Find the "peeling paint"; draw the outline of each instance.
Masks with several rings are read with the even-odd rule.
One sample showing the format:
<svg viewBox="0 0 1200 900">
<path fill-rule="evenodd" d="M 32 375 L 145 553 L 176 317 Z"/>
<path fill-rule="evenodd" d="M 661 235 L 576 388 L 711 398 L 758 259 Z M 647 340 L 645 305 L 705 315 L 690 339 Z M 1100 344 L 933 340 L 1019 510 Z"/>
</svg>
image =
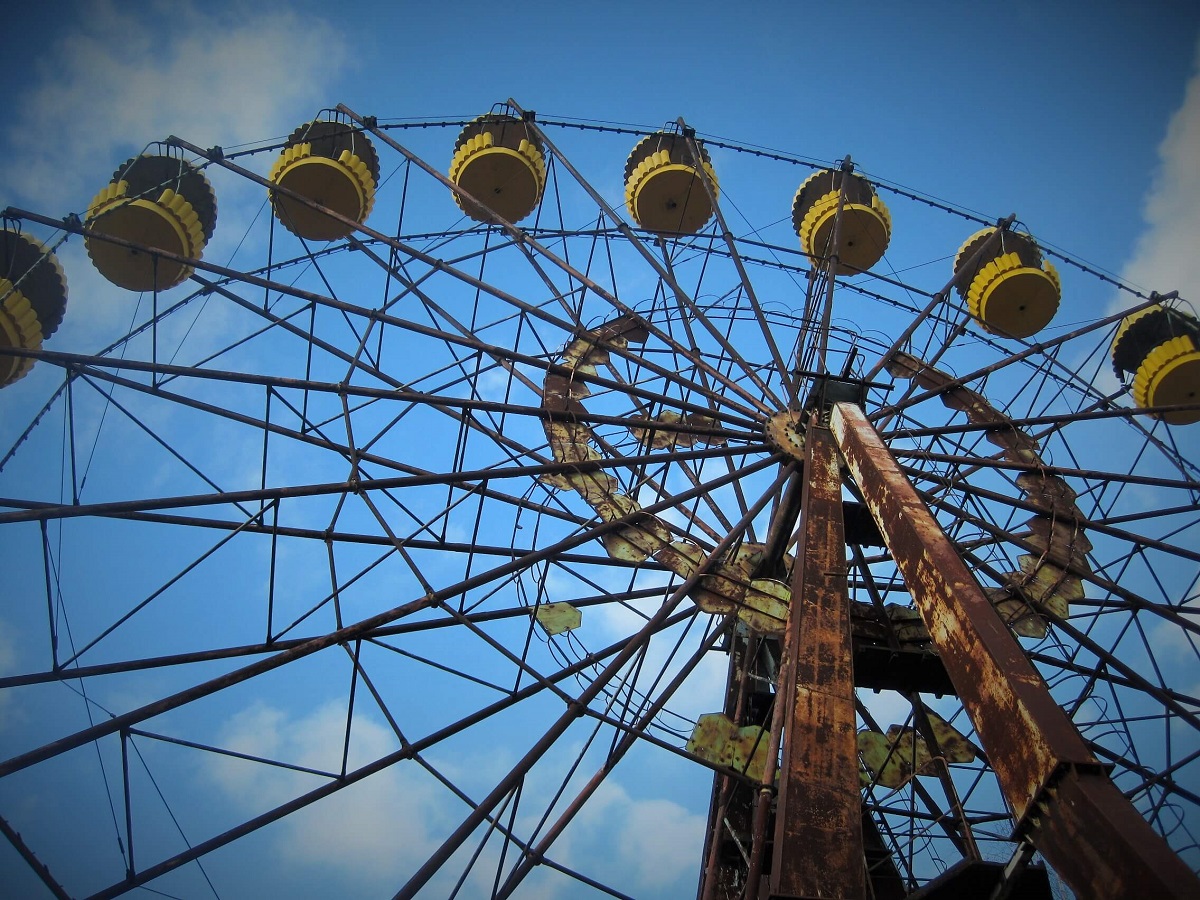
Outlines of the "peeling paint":
<svg viewBox="0 0 1200 900">
<path fill-rule="evenodd" d="M 889 548 L 981 740 L 1007 797 L 1019 820 L 1062 764 L 1096 766 L 1096 762 L 1065 713 L 1058 706 L 958 554 L 861 412 L 852 406 L 837 405 L 830 422 L 848 466 L 888 540 Z"/>
<path fill-rule="evenodd" d="M 761 781 L 767 760 L 770 741 L 768 731 L 760 726 L 753 725 L 740 727 L 723 714 L 713 713 L 700 716 L 686 747 L 688 751 L 715 764 L 730 767 L 745 774 L 754 781 Z"/>
<path fill-rule="evenodd" d="M 1063 478 L 1046 472 L 1026 471 L 1015 478 L 1025 501 L 1040 512 L 1027 523 L 1028 532 L 1016 536 L 1042 551 L 1039 556 L 1026 555 L 1019 557 L 1020 571 L 1003 574 L 1003 587 L 985 592 L 1002 618 L 1018 636 L 1043 639 L 1047 634 L 1047 624 L 1040 611 L 1065 619 L 1069 614 L 1069 603 L 1084 598 L 1082 577 L 1064 572 L 1067 567 L 1082 573 L 1092 572 L 1086 556 L 1092 546 L 1076 522 L 1084 519 L 1075 502 L 1078 497 Z M 953 385 L 953 378 L 910 354 L 896 353 L 888 363 L 888 371 L 896 377 L 913 380 L 926 390 L 941 390 L 942 404 L 964 413 L 972 424 L 995 425 L 984 434 L 992 444 L 1002 449 L 1006 460 L 1032 466 L 1044 466 L 1037 442 L 1017 427 L 1007 415 L 995 409 L 982 395 L 961 385 Z"/>
<path fill-rule="evenodd" d="M 613 558 L 636 563 L 652 558 L 682 578 L 693 576 L 708 558 L 708 552 L 696 542 L 675 535 L 665 521 L 648 513 L 622 489 L 618 480 L 602 470 L 542 476 L 542 484 L 578 493 L 604 522 L 624 521 L 625 525 L 600 537 L 607 553 Z M 589 426 L 576 420 L 585 410 L 580 400 L 589 394 L 578 375 L 593 375 L 608 359 L 608 347 L 622 347 L 645 340 L 646 328 L 633 316 L 624 316 L 578 336 L 564 348 L 560 363 L 569 373 L 550 372 L 544 380 L 542 407 L 548 414 L 543 426 L 556 463 L 590 463 L 604 460 Z M 750 629 L 769 634 L 782 634 L 791 592 L 785 584 L 767 580 L 751 580 L 762 550 L 760 545 L 743 545 L 722 560 L 715 560 L 688 594 L 702 610 L 719 616 L 735 613 Z M 661 429 L 630 427 L 632 435 L 656 449 L 724 443 L 724 439 L 671 428 L 682 423 L 692 427 L 713 427 L 717 422 L 708 416 L 665 411 L 660 415 Z"/>
<path fill-rule="evenodd" d="M 860 775 L 860 783 L 864 786 L 875 783 L 894 789 L 901 787 L 915 776 L 933 776 L 938 774 L 938 764 L 925 741 L 912 727 L 892 725 L 885 734 L 869 730 L 860 731 L 856 737 L 859 755 L 864 767 Z M 927 714 L 940 751 L 940 756 L 948 763 L 968 763 L 974 761 L 975 753 L 967 739 L 935 713 L 928 710 Z"/>
<path fill-rule="evenodd" d="M 581 624 L 582 612 L 570 604 L 565 602 L 542 604 L 538 606 L 535 615 L 536 619 L 549 637 L 578 628 Z"/>
<path fill-rule="evenodd" d="M 689 448 L 697 446 L 724 446 L 728 441 L 723 436 L 712 436 L 671 427 L 681 424 L 699 428 L 717 428 L 717 423 L 714 418 L 702 414 L 690 413 L 683 415 L 670 410 L 664 410 L 655 420 L 659 425 L 645 428 L 630 426 L 628 430 L 640 444 L 656 449 L 663 449 L 681 447 Z"/>
</svg>

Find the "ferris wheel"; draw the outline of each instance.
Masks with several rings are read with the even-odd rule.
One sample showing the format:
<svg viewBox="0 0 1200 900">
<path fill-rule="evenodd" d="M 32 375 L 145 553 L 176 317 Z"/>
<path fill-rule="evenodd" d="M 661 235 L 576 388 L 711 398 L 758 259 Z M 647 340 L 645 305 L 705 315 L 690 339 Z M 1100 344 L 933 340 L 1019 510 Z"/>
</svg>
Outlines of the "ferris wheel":
<svg viewBox="0 0 1200 900">
<path fill-rule="evenodd" d="M 539 117 L 511 100 L 470 121 L 389 121 L 331 108 L 282 139 L 237 149 L 203 148 L 173 135 L 123 163 L 78 214 L 6 210 L 0 237 L 0 546 L 4 549 L 2 619 L 21 647 L 1 686 L 0 821 L 15 882 L 57 896 L 111 897 L 142 888 L 173 896 L 238 896 L 321 853 L 347 868 L 377 866 L 395 896 L 679 896 L 680 885 L 704 898 L 1053 896 L 1194 895 L 1200 862 L 1200 540 L 1200 322 L 1185 298 L 1120 288 L 1121 309 L 1077 302 L 1109 279 L 1037 239 L 1013 217 L 992 221 L 864 173 L 849 159 L 822 162 L 702 136 L 681 119 L 656 130 Z M 90 299 L 67 291 L 81 244 L 91 267 L 127 299 L 128 327 L 85 353 L 56 349 L 52 334 Z M 222 183 L 259 196 L 260 215 L 217 223 Z M 228 259 L 205 253 L 225 227 L 239 234 Z"/>
</svg>

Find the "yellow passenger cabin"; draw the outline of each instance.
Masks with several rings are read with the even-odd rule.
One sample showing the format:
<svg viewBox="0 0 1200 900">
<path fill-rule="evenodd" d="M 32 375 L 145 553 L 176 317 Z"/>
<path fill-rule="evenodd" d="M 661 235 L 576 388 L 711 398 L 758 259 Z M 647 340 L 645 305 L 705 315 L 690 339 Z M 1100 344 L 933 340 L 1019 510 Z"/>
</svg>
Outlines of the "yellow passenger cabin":
<svg viewBox="0 0 1200 900">
<path fill-rule="evenodd" d="M 988 241 L 998 229 L 989 227 L 975 233 L 964 242 L 955 257 L 954 270 L 956 289 L 967 302 L 969 314 L 991 333 L 1018 338 L 1029 337 L 1048 325 L 1057 311 L 1061 296 L 1061 285 L 1057 271 L 1043 256 L 1035 241 L 1028 235 L 1001 230 L 997 240 Z"/>
<path fill-rule="evenodd" d="M 886 206 L 866 179 L 849 171 L 826 169 L 812 173 L 801 185 L 794 197 L 792 208 L 793 227 L 800 240 L 802 250 L 818 267 L 836 258 L 836 274 L 853 274 L 869 270 L 882 258 L 888 247 L 891 231 L 891 216 Z M 841 210 L 840 223 L 838 219 L 839 205 Z M 838 236 L 835 247 L 835 230 Z"/>
<path fill-rule="evenodd" d="M 0 232 L 0 388 L 21 379 L 33 366 L 34 358 L 7 355 L 3 351 L 8 349 L 39 350 L 45 340 L 57 330 L 65 314 L 67 291 L 65 274 L 54 253 L 37 240 L 21 232 L 4 228 Z"/>
<path fill-rule="evenodd" d="M 639 227 L 656 234 L 694 234 L 700 231 L 713 215 L 713 203 L 719 196 L 719 184 L 708 154 L 701 142 L 682 133 L 657 132 L 644 138 L 635 146 L 627 160 L 625 168 L 625 198 L 630 214 Z M 699 159 L 694 158 L 691 140 L 699 153 Z"/>
<path fill-rule="evenodd" d="M 1124 319 L 1118 329 L 1112 348 L 1113 365 L 1119 377 L 1125 372 L 1132 375 L 1132 396 L 1138 407 L 1152 411 L 1147 414 L 1173 425 L 1191 424 L 1200 421 L 1200 321 L 1189 312 L 1159 303 L 1136 312 Z M 1155 408 L 1181 406 L 1176 410 L 1159 410 Z"/>
<path fill-rule="evenodd" d="M 370 139 L 353 125 L 343 121 L 317 119 L 299 126 L 289 137 L 269 174 L 269 180 L 282 190 L 272 190 L 270 195 L 275 216 L 289 231 L 306 240 L 323 241 L 341 240 L 353 232 L 355 226 L 364 224 L 372 211 L 379 178 L 378 156 Z"/>
<path fill-rule="evenodd" d="M 467 216 L 481 222 L 493 221 L 492 213 L 509 223 L 519 222 L 529 216 L 540 203 L 546 183 L 546 168 L 542 145 L 533 128 L 523 120 L 507 113 L 494 112 L 479 117 L 466 125 L 457 138 L 449 170 L 449 179 L 486 209 L 482 209 L 454 192 L 454 201 Z"/>
<path fill-rule="evenodd" d="M 95 267 L 109 282 L 133 291 L 165 290 L 176 286 L 190 276 L 194 268 L 185 260 L 200 258 L 216 224 L 216 198 L 206 177 L 200 170 L 178 156 L 146 154 L 127 160 L 113 175 L 109 183 L 93 199 L 84 218 L 88 231 L 84 243 Z M 168 258 L 153 251 L 161 251 L 183 259 Z"/>
</svg>

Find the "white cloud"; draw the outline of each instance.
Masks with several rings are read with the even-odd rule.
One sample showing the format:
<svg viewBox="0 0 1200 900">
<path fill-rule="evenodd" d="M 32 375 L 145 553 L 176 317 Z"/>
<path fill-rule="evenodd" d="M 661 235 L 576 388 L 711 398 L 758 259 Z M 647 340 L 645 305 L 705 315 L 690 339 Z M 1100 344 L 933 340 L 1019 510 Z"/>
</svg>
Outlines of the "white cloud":
<svg viewBox="0 0 1200 900">
<path fill-rule="evenodd" d="M 172 3 L 134 9 L 107 2 L 92 4 L 48 50 L 39 81 L 10 108 L 7 132 L 8 158 L 0 178 L 0 195 L 8 202 L 27 203 L 61 212 L 82 207 L 124 157 L 139 152 L 147 143 L 175 133 L 201 146 L 230 146 L 279 136 L 330 101 L 324 91 L 349 58 L 347 40 L 323 20 L 286 11 L 229 11 L 219 14 L 188 5 Z"/>
<path fill-rule="evenodd" d="M 237 145 L 278 139 L 337 100 L 334 84 L 351 60 L 348 39 L 323 19 L 282 10 L 210 10 L 198 5 L 160 2 L 135 8 L 102 0 L 71 20 L 48 45 L 38 68 L 13 96 L 0 132 L 0 207 L 18 206 L 56 218 L 73 211 L 79 213 L 123 161 L 172 133 L 202 147 Z M 128 330 L 139 298 L 110 284 L 92 267 L 78 239 L 72 238 L 58 249 L 68 279 L 68 312 L 61 331 L 47 344 L 51 350 L 92 352 Z M 258 185 L 212 166 L 207 171 L 219 199 L 217 230 L 204 255 L 208 260 L 227 265 L 266 197 Z M 160 351 L 171 353 L 187 327 L 185 355 L 193 359 L 227 340 L 228 322 L 219 312 L 223 304 L 210 304 L 197 324 L 191 306 L 160 334 Z M 272 162 L 265 154 L 246 165 L 261 171 Z M 173 290 L 162 303 L 175 302 L 189 287 Z M 137 314 L 142 321 L 149 314 L 148 298 Z M 258 238 L 254 236 L 243 249 L 255 249 Z M 50 237 L 35 226 L 38 237 Z"/>
<path fill-rule="evenodd" d="M 652 798 L 635 799 L 618 783 L 610 779 L 604 782 L 555 847 L 555 855 L 567 865 L 594 876 L 611 878 L 615 885 L 628 892 L 634 884 L 636 896 L 656 895 L 668 888 L 676 889 L 661 895 L 680 895 L 679 890 L 693 889 L 706 822 L 704 816 L 696 814 L 669 800 Z"/>
<path fill-rule="evenodd" d="M 376 896 L 392 892 L 434 851 L 446 833 L 466 815 L 467 809 L 411 762 L 402 762 L 285 819 L 273 833 L 272 859 L 263 864 L 307 871 L 322 884 L 337 884 L 341 896 Z M 681 886 L 691 888 L 705 825 L 704 817 L 665 797 L 636 796 L 612 778 L 604 782 L 551 850 L 550 856 L 592 877 L 611 881 L 638 896 L 675 896 Z M 231 750 L 327 771 L 339 770 L 345 721 L 344 707 L 334 701 L 300 716 L 260 702 L 232 716 L 222 731 L 219 744 Z M 212 754 L 204 760 L 204 773 L 226 799 L 248 816 L 287 801 L 320 783 L 312 776 Z M 507 770 L 512 761 L 503 755 L 460 757 L 444 774 L 470 792 L 480 794 Z M 350 770 L 395 750 L 396 740 L 384 726 L 361 716 L 355 718 L 350 757 Z M 575 897 L 578 886 L 569 879 L 543 871 L 521 888 L 520 896 Z M 551 780 L 528 784 L 517 831 L 527 833 L 541 814 Z M 499 845 L 493 839 L 472 872 L 465 890 L 472 896 L 489 891 Z M 462 851 L 441 872 L 431 889 L 448 891 L 467 859 Z M 566 748 L 564 758 L 574 756 L 575 747 Z"/>
<path fill-rule="evenodd" d="M 0 618 L 0 676 L 18 672 L 18 646 L 12 623 L 5 619 Z M 14 707 L 12 691 L 0 691 L 0 726 L 9 726 Z"/>
<path fill-rule="evenodd" d="M 651 799 L 634 801 L 626 796 L 621 799 L 628 807 L 621 810 L 624 825 L 618 840 L 618 856 L 631 872 L 637 883 L 650 889 L 666 887 L 675 883 L 686 874 L 694 872 L 697 866 L 697 854 L 706 825 L 704 817 L 691 813 L 672 801 Z"/>
<path fill-rule="evenodd" d="M 1151 189 L 1145 200 L 1144 215 L 1147 228 L 1137 243 L 1132 258 L 1123 269 L 1122 277 L 1133 284 L 1164 293 L 1175 290 L 1195 304 L 1200 304 L 1200 256 L 1195 252 L 1200 243 L 1200 87 L 1200 45 L 1198 45 L 1195 71 L 1187 86 L 1184 101 L 1169 123 L 1166 135 L 1159 148 L 1159 166 Z M 1127 306 L 1128 300 L 1126 296 L 1120 301 Z"/>
<path fill-rule="evenodd" d="M 449 824 L 448 815 L 460 812 L 443 791 L 412 762 L 399 763 L 289 817 L 275 837 L 274 850 L 281 862 L 293 867 L 334 874 L 350 894 L 376 894 L 392 890 L 437 846 L 431 834 Z M 294 716 L 260 702 L 230 718 L 222 737 L 222 746 L 236 751 L 328 771 L 339 771 L 346 714 L 340 703 L 328 703 L 303 716 Z M 244 805 L 247 813 L 287 801 L 321 783 L 311 776 L 231 758 L 212 756 L 207 759 L 206 772 L 232 802 Z M 352 770 L 397 749 L 397 741 L 386 728 L 362 716 L 355 717 L 348 768 Z"/>
</svg>

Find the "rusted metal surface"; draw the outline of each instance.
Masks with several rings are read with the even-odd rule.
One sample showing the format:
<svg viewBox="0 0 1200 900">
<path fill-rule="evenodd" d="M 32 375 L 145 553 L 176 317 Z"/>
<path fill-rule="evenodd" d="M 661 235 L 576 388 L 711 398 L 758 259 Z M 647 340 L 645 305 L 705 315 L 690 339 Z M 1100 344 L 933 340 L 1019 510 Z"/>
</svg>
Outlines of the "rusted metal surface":
<svg viewBox="0 0 1200 900">
<path fill-rule="evenodd" d="M 1068 770 L 1039 802 L 1029 824 L 1029 838 L 1064 881 L 1071 885 L 1079 897 L 1114 898 L 1200 898 L 1200 880 L 1133 809 L 1123 794 L 1105 777 L 1083 771 Z"/>
<path fill-rule="evenodd" d="M 644 322 L 634 315 L 624 315 L 578 335 L 564 348 L 559 368 L 544 376 L 542 408 L 546 415 L 542 423 L 556 463 L 591 467 L 588 471 L 563 471 L 543 481 L 557 488 L 575 490 L 604 522 L 624 521 L 623 525 L 602 537 L 605 549 L 612 558 L 635 563 L 652 558 L 682 578 L 690 578 L 703 565 L 708 567 L 688 595 L 704 611 L 718 615 L 736 614 L 751 629 L 766 634 L 782 634 L 790 593 L 788 586 L 774 579 L 753 577 L 760 567 L 762 545 L 745 544 L 715 563 L 708 562 L 708 552 L 696 542 L 675 533 L 663 519 L 643 512 L 640 504 L 623 489 L 618 479 L 594 466 L 606 458 L 586 418 L 582 400 L 591 394 L 587 382 L 608 360 L 610 351 L 645 341 L 649 335 Z"/>
<path fill-rule="evenodd" d="M 731 718 L 719 713 L 701 715 L 686 745 L 687 750 L 718 765 L 728 766 L 756 780 L 761 780 L 765 767 L 768 745 L 767 731 L 759 725 L 738 726 Z"/>
<path fill-rule="evenodd" d="M 855 728 L 856 724 L 848 591 L 838 452 L 828 429 L 810 425 L 807 434 L 806 484 L 802 504 L 802 531 L 792 587 L 794 599 L 789 617 L 787 638 L 789 666 L 778 697 L 785 704 L 783 757 L 780 770 L 771 888 L 772 898 L 864 897 L 866 890 Z"/>
<path fill-rule="evenodd" d="M 767 418 L 764 428 L 768 441 L 775 448 L 797 460 L 803 460 L 805 456 L 804 436 L 803 427 L 805 414 L 797 410 L 786 410 Z"/>
<path fill-rule="evenodd" d="M 1108 778 L 1021 649 L 872 426 L 857 407 L 839 404 L 831 415 L 831 427 L 851 473 L 872 510 L 967 711 L 1019 826 L 1079 896 L 1117 898 L 1135 894 L 1169 897 L 1200 897 L 1200 882 L 1110 782 Z"/>
<path fill-rule="evenodd" d="M 1006 574 L 1003 587 L 990 589 L 985 592 L 1005 622 L 1020 636 L 1043 639 L 1048 631 L 1043 611 L 1065 620 L 1071 601 L 1083 599 L 1082 576 L 1092 573 L 1086 554 L 1093 548 L 1079 523 L 1085 519 L 1075 503 L 1076 495 L 1061 476 L 1032 469 L 1017 476 L 1016 483 L 1024 495 L 1023 499 L 1039 512 L 1025 524 L 1029 532 L 1021 536 L 1035 543 L 1042 552 L 1038 555 L 1026 554 L 1019 557 L 1019 571 Z M 944 406 L 963 412 L 971 423 L 987 427 L 986 439 L 1001 449 L 1003 457 L 1010 462 L 1043 467 L 1038 442 L 1016 426 L 1008 416 L 994 408 L 983 395 L 956 382 L 954 378 L 908 354 L 896 352 L 888 362 L 888 372 L 930 390 L 940 390 Z"/>
<path fill-rule="evenodd" d="M 715 419 L 710 416 L 695 413 L 681 414 L 666 409 L 655 419 L 654 424 L 643 427 L 629 426 L 630 433 L 643 445 L 656 449 L 683 447 L 691 447 L 699 445 L 722 446 L 727 442 L 723 436 L 706 434 L 685 430 L 679 426 L 689 426 L 712 429 L 719 427 Z"/>
<path fill-rule="evenodd" d="M 895 690 L 904 694 L 925 693 L 941 696 L 954 693 L 954 689 L 918 611 L 885 601 L 874 580 L 862 550 L 851 535 L 851 517 L 845 521 L 847 541 L 854 553 L 854 562 L 860 572 L 861 584 L 871 598 L 871 603 L 855 602 L 850 603 L 851 629 L 854 648 L 854 675 L 856 687 L 878 690 Z M 843 502 L 843 513 L 855 511 L 855 516 L 867 520 L 879 547 L 885 545 L 868 507 Z"/>
<path fill-rule="evenodd" d="M 885 734 L 869 729 L 857 733 L 857 743 L 860 756 L 875 777 L 864 772 L 859 776 L 865 784 L 877 783 L 893 789 L 901 787 L 913 777 L 920 775 L 935 776 L 939 774 L 939 764 L 934 757 L 939 756 L 950 762 L 972 762 L 975 758 L 974 750 L 964 736 L 934 713 L 928 712 L 930 723 L 938 748 L 937 753 L 932 752 L 925 739 L 911 727 L 892 725 Z"/>
<path fill-rule="evenodd" d="M 859 409 L 839 404 L 832 415 L 831 425 L 848 465 L 883 532 L 895 560 L 986 747 L 1017 816 L 1021 818 L 1061 761 L 1094 766 L 1096 762 L 1069 721 L 1050 697 L 1044 685 L 983 594 L 975 580 Z M 995 755 L 992 744 L 1011 752 Z"/>
<path fill-rule="evenodd" d="M 751 832 L 755 794 L 746 784 L 719 773 L 714 778 L 703 859 L 704 864 L 698 889 L 698 900 L 742 900 L 746 867 L 744 852 Z M 724 712 L 734 722 L 743 722 L 751 694 L 751 672 L 757 668 L 761 643 L 759 637 L 736 631 L 730 636 L 728 671 Z"/>
</svg>

